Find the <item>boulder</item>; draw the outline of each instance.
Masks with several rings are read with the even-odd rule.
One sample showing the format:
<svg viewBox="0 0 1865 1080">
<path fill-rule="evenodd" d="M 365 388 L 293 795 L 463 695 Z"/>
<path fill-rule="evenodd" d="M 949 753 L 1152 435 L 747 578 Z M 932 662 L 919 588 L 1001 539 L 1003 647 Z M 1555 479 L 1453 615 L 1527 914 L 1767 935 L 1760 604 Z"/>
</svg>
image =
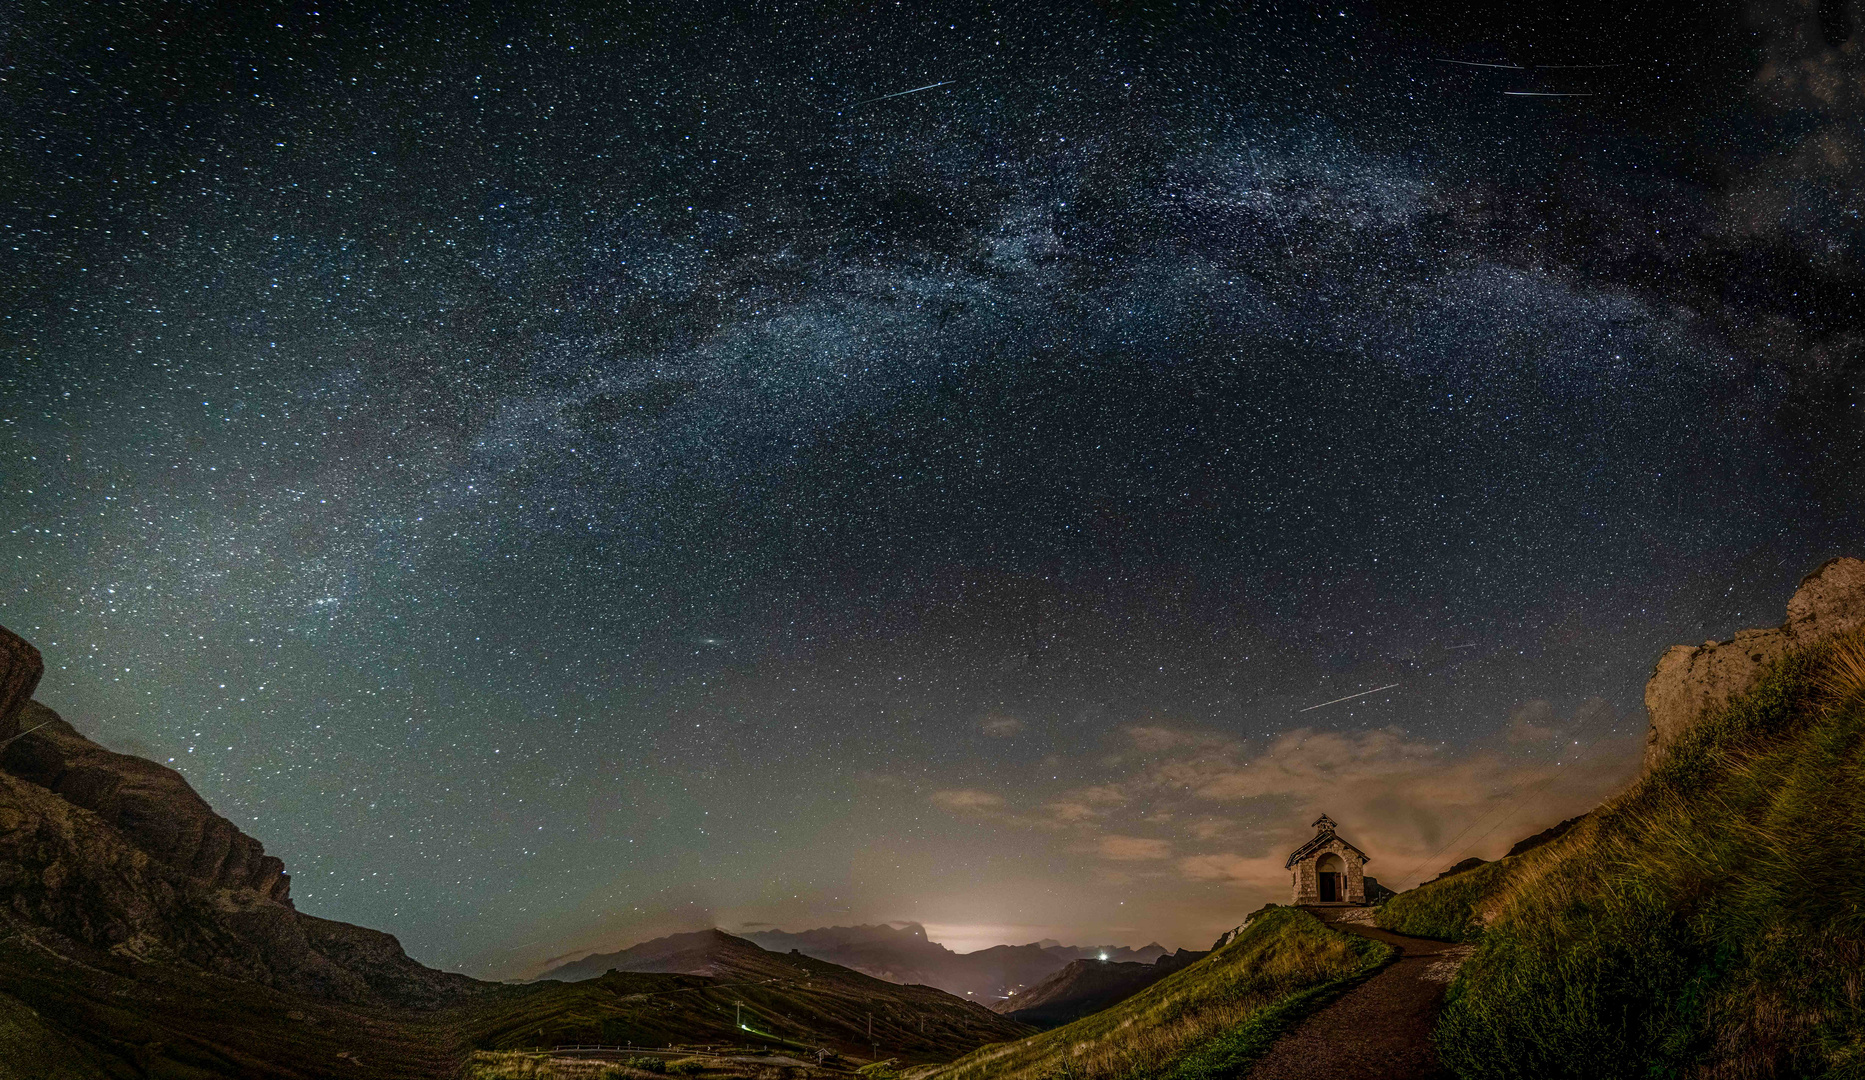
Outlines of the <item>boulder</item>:
<svg viewBox="0 0 1865 1080">
<path fill-rule="evenodd" d="M 1709 641 L 1700 646 L 1674 645 L 1661 656 L 1646 687 L 1645 701 L 1650 721 L 1644 763 L 1648 771 L 1682 732 L 1753 685 L 1760 673 L 1784 654 L 1865 625 L 1865 560 L 1843 556 L 1829 561 L 1803 579 L 1787 606 L 1787 620 L 1779 627 L 1743 630 L 1726 642 Z"/>
</svg>

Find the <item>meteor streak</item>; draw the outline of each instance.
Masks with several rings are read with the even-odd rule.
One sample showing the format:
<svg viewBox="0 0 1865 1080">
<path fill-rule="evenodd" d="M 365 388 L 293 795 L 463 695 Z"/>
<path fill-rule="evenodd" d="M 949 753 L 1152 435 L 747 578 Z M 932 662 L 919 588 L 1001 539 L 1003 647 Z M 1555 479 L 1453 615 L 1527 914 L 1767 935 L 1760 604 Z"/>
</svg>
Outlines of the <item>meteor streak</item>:
<svg viewBox="0 0 1865 1080">
<path fill-rule="evenodd" d="M 917 93 L 951 84 L 954 80 L 946 80 L 924 86 L 883 95 L 855 102 L 847 107 L 852 108 L 859 105 Z"/>
<path fill-rule="evenodd" d="M 1396 687 L 1401 684 L 1395 683 L 1343 697 L 1299 710 L 1299 712 L 1305 712 L 1367 695 Z"/>
</svg>

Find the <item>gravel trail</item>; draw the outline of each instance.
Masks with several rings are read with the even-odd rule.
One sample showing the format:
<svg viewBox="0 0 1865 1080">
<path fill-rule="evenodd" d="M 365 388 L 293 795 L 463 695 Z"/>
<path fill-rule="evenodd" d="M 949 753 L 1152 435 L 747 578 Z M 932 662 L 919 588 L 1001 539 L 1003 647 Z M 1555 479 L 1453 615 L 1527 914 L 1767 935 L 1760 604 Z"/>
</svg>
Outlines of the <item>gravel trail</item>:
<svg viewBox="0 0 1865 1080">
<path fill-rule="evenodd" d="M 1401 950 L 1402 958 L 1307 1019 L 1280 1040 L 1247 1074 L 1248 1080 L 1443 1080 L 1450 1076 L 1438 1062 L 1431 1036 L 1447 985 L 1470 947 L 1396 934 L 1371 925 L 1370 910 L 1349 908 L 1337 909 L 1317 908 L 1312 912 L 1336 928 L 1385 942 Z"/>
</svg>

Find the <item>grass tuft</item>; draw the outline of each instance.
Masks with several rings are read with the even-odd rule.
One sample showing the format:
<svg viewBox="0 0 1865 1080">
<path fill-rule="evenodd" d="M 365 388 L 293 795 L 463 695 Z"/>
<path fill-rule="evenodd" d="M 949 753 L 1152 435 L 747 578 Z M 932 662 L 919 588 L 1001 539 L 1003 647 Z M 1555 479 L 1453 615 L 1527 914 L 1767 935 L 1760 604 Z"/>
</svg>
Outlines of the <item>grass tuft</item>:
<svg viewBox="0 0 1865 1080">
<path fill-rule="evenodd" d="M 1477 941 L 1483 929 L 1483 902 L 1501 887 L 1515 864 L 1516 859 L 1503 859 L 1484 864 L 1397 895 L 1378 908 L 1374 916 L 1378 926 L 1398 933 L 1453 942 Z"/>
<path fill-rule="evenodd" d="M 1837 705 L 1865 693 L 1865 637 L 1849 636 L 1834 643 L 1816 681 L 1820 690 Z"/>
</svg>

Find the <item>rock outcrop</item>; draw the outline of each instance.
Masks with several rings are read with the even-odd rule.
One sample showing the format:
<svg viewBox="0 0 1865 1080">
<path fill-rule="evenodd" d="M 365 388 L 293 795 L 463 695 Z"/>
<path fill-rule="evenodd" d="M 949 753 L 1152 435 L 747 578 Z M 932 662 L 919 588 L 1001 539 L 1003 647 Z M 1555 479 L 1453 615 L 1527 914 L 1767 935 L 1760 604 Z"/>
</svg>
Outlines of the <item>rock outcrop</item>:
<svg viewBox="0 0 1865 1080">
<path fill-rule="evenodd" d="M 77 955 L 91 949 L 142 962 L 195 968 L 289 992 L 337 1002 L 430 1006 L 486 988 L 474 979 L 422 967 L 388 934 L 304 915 L 292 907 L 284 864 L 210 807 L 174 769 L 96 745 L 36 701 L 15 710 L 20 736 L 0 751 L 0 936 L 32 941 L 41 952 Z M 20 662 L 13 635 L 0 636 L 0 664 Z M 0 689 L 37 682 L 0 667 Z"/>
<path fill-rule="evenodd" d="M 0 769 L 50 790 L 69 802 L 95 814 L 137 848 L 209 886 L 251 890 L 289 907 L 289 879 L 281 859 L 265 854 L 262 844 L 213 811 L 178 772 L 143 758 L 116 753 L 86 739 L 49 708 L 31 701 L 21 713 L 22 728 L 37 729 L 0 753 Z"/>
<path fill-rule="evenodd" d="M 1700 646 L 1674 645 L 1661 656 L 1646 687 L 1645 700 L 1650 722 L 1644 764 L 1648 770 L 1683 731 L 1754 684 L 1760 673 L 1784 654 L 1865 625 L 1865 561 L 1844 556 L 1831 560 L 1803 579 L 1787 606 L 1787 620 L 1777 628 L 1743 630 L 1726 642 L 1709 641 Z"/>
<path fill-rule="evenodd" d="M 8 740 L 20 732 L 20 713 L 31 697 L 43 673 L 43 662 L 37 648 L 4 627 L 0 627 L 0 741 Z"/>
</svg>

